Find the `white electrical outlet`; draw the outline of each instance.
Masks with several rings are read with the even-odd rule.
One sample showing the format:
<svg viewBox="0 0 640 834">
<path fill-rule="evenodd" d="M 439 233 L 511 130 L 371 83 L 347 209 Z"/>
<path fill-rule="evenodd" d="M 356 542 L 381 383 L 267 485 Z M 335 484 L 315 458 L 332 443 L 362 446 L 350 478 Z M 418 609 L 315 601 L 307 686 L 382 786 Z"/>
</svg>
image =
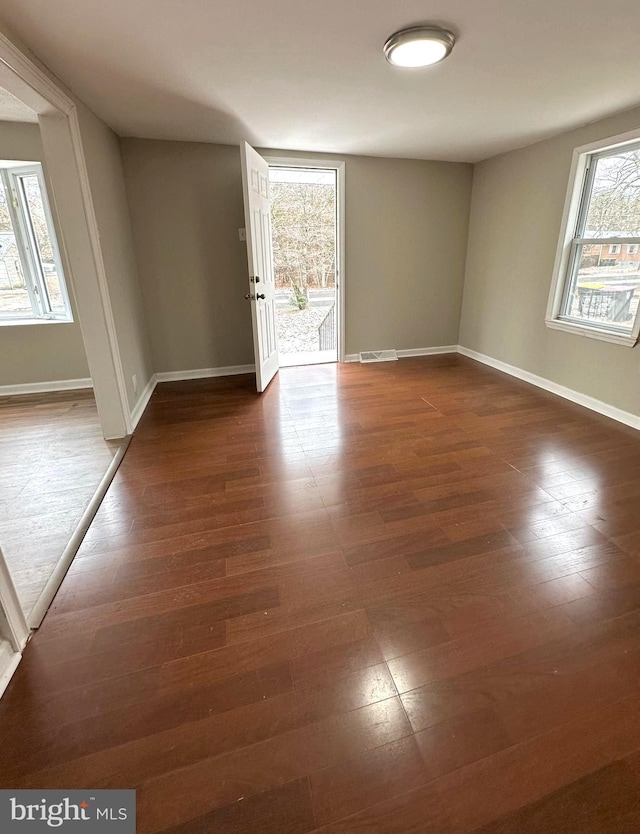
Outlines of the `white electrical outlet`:
<svg viewBox="0 0 640 834">
<path fill-rule="evenodd" d="M 246 241 L 246 229 L 244 228 L 239 228 L 238 230 L 239 240 L 242 241 Z"/>
<path fill-rule="evenodd" d="M 134 374 L 132 376 L 132 380 L 133 390 L 134 394 L 137 393 L 137 376 L 138 375 Z"/>
</svg>

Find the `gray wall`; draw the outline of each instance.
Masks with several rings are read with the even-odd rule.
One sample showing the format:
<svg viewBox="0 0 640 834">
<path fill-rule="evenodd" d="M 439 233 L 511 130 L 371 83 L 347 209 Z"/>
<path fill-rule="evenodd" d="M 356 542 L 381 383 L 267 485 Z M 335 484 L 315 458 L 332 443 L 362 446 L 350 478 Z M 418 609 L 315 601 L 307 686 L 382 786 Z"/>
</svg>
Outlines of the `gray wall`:
<svg viewBox="0 0 640 834">
<path fill-rule="evenodd" d="M 75 309 L 73 309 L 74 322 L 0 326 L 0 385 L 11 385 L 70 379 L 87 378 L 89 373 L 84 347 Z M 0 158 L 30 161 L 43 161 L 43 154 L 39 126 L 35 124 L 0 122 Z M 56 209 L 52 204 L 52 214 Z"/>
<path fill-rule="evenodd" d="M 80 103 L 78 113 L 90 187 L 95 211 L 117 338 L 126 382 L 129 407 L 133 410 L 140 397 L 141 393 L 154 371 L 133 242 L 118 138 L 93 112 Z M 134 391 L 132 376 L 137 376 L 137 391 Z"/>
<path fill-rule="evenodd" d="M 253 359 L 249 307 L 242 297 L 247 288 L 246 250 L 236 230 L 244 225 L 239 149 L 229 146 L 123 138 L 121 145 L 134 239 L 156 371 L 175 371 L 251 363 Z M 346 165 L 346 353 L 379 348 L 419 348 L 457 343 L 472 174 L 472 165 L 346 156 Z M 269 154 L 291 156 L 289 152 L 264 151 Z"/>
<path fill-rule="evenodd" d="M 178 142 L 126 139 L 121 144 L 134 241 L 153 355 L 154 371 L 177 371 L 252 363 L 253 354 L 249 304 L 242 298 L 247 289 L 246 244 L 239 242 L 237 228 L 244 226 L 239 150 L 234 147 Z"/>
<path fill-rule="evenodd" d="M 349 156 L 336 158 L 346 160 L 345 190 L 346 210 L 346 354 L 353 354 L 364 350 L 385 348 L 410 349 L 457 344 L 463 286 L 472 171 L 471 164 Z M 270 156 L 314 158 L 312 154 L 294 154 L 284 151 L 263 151 Z"/>
<path fill-rule="evenodd" d="M 474 174 L 465 286 L 460 332 L 460 344 L 636 414 L 640 414 L 640 348 L 630 348 L 547 328 L 544 322 L 570 169 L 574 148 L 640 127 L 640 108 L 586 126 L 546 141 L 490 159 L 477 165 Z"/>
</svg>

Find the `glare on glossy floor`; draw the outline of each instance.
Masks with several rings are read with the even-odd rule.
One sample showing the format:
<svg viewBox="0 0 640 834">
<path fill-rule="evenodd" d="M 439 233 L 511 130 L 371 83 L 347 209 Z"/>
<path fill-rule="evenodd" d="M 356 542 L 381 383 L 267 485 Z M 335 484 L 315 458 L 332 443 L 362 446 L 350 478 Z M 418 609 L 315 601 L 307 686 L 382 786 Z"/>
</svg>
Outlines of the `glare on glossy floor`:
<svg viewBox="0 0 640 834">
<path fill-rule="evenodd" d="M 137 788 L 140 832 L 481 832 L 489 834 L 595 831 L 615 834 L 640 830 L 640 517 L 640 441 L 636 432 L 460 357 L 449 355 L 374 365 L 334 365 L 284 369 L 263 396 L 256 395 L 251 376 L 160 385 L 53 608 L 32 643 L 0 707 L 2 787 Z"/>
</svg>

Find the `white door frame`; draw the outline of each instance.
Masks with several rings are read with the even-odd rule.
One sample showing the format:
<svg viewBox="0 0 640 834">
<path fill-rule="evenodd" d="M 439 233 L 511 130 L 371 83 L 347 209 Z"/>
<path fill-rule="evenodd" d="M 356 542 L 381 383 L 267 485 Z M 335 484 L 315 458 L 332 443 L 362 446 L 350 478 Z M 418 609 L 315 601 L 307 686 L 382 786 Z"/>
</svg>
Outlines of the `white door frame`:
<svg viewBox="0 0 640 834">
<path fill-rule="evenodd" d="M 124 374 L 84 152 L 76 101 L 64 90 L 33 60 L 22 52 L 4 33 L 0 32 L 0 85 L 38 114 L 46 169 L 50 186 L 48 196 L 58 218 L 58 242 L 66 280 L 74 296 L 102 428 L 106 438 L 121 438 L 131 434 L 133 426 L 127 396 Z M 30 632 L 3 555 L 0 550 L 0 694 L 18 663 Z"/>
<path fill-rule="evenodd" d="M 29 638 L 30 631 L 12 581 L 3 555 L 0 548 L 0 697 L 1 697 L 21 659 L 23 650 Z"/>
<path fill-rule="evenodd" d="M 341 160 L 318 158 L 305 158 L 281 156 L 276 156 L 272 154 L 261 154 L 267 163 L 273 167 L 300 168 L 311 169 L 318 168 L 336 171 L 337 196 L 336 205 L 337 252 L 336 265 L 336 296 L 338 303 L 337 337 L 339 362 L 345 361 L 345 268 L 345 162 Z"/>
<path fill-rule="evenodd" d="M 30 632 L 26 619 L 8 569 L 5 558 L 0 547 L 0 638 L 5 637 L 11 645 L 14 651 L 21 652 L 27 642 Z"/>
<path fill-rule="evenodd" d="M 76 103 L 49 75 L 0 32 L 0 85 L 38 114 L 46 168 L 50 185 L 49 200 L 55 207 L 59 223 L 59 247 L 66 279 L 73 292 L 103 432 L 107 439 L 121 438 L 130 434 L 133 428 L 127 395 L 124 371 L 119 348 L 94 207 L 90 187 Z"/>
</svg>

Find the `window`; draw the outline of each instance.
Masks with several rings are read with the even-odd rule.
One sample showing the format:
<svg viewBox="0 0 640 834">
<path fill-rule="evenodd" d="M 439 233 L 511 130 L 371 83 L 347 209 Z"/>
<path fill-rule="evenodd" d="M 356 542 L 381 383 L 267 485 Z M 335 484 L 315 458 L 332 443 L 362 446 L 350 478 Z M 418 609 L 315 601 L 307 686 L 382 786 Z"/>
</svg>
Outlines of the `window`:
<svg viewBox="0 0 640 834">
<path fill-rule="evenodd" d="M 0 325 L 39 321 L 71 321 L 72 317 L 44 183 L 42 167 L 39 163 L 4 163 L 0 170 Z"/>
<path fill-rule="evenodd" d="M 628 345 L 636 344 L 640 324 L 640 260 L 625 260 L 623 246 L 628 254 L 637 254 L 640 243 L 640 143 L 636 134 L 633 141 L 609 142 L 609 146 L 576 150 L 571 180 L 547 317 L 549 326 Z"/>
</svg>

